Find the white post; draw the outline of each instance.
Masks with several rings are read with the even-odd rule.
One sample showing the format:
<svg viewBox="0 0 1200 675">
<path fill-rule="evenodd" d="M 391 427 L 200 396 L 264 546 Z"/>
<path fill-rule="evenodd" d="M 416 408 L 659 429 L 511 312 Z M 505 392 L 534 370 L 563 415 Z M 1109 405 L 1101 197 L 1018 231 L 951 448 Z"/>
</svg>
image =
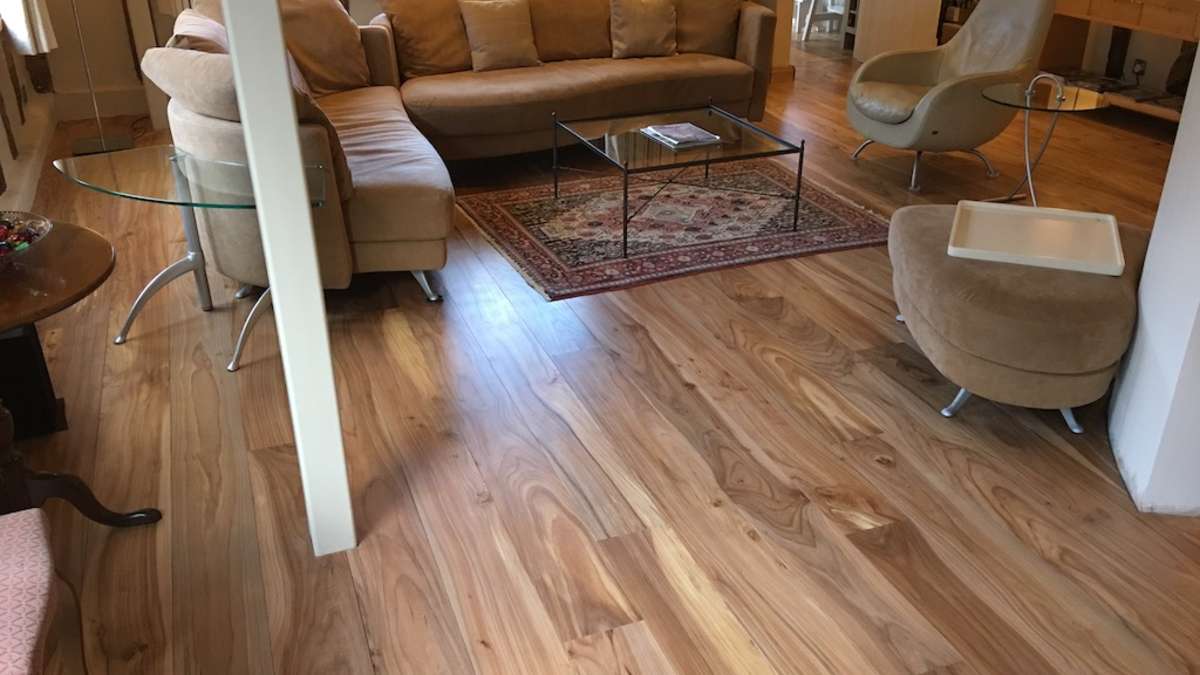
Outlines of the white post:
<svg viewBox="0 0 1200 675">
<path fill-rule="evenodd" d="M 295 107 L 285 61 L 285 51 L 277 0 L 228 0 L 223 10 L 230 40 L 239 106 L 272 295 L 312 544 L 317 555 L 325 555 L 357 546 L 315 242 L 301 155 Z"/>
<path fill-rule="evenodd" d="M 1140 313 L 1136 336 L 1117 384 L 1110 414 L 1110 440 L 1127 486 L 1137 506 L 1142 510 L 1181 514 L 1200 514 L 1200 263 L 1200 132 L 1200 76 L 1191 82 L 1151 240 L 1139 293 Z"/>
</svg>

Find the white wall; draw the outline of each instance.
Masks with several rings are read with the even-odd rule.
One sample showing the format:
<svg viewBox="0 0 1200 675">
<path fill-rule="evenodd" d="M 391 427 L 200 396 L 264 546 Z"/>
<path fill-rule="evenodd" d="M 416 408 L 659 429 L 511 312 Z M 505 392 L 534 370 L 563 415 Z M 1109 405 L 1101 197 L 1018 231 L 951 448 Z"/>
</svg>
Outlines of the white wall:
<svg viewBox="0 0 1200 675">
<path fill-rule="evenodd" d="M 1110 439 L 1131 495 L 1141 510 L 1200 514 L 1200 263 L 1200 166 L 1200 76 L 1192 80 L 1149 249 L 1140 292 L 1140 316 L 1136 335 L 1116 388 L 1110 414 Z"/>
</svg>

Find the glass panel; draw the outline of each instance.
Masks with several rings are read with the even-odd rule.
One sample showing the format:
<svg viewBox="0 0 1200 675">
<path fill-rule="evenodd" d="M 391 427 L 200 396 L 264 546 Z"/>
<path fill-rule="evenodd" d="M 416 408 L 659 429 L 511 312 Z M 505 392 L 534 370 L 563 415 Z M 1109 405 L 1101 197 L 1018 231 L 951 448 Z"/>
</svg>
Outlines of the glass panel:
<svg viewBox="0 0 1200 675">
<path fill-rule="evenodd" d="M 618 166 L 626 167 L 631 171 L 643 171 L 710 162 L 729 161 L 754 157 L 799 152 L 798 147 L 727 113 L 711 108 L 619 118 L 573 122 L 561 122 L 560 126 L 586 141 L 597 152 Z M 721 138 L 720 144 L 678 150 L 674 150 L 642 133 L 641 129 L 648 126 L 680 123 L 689 122 Z M 564 133 L 560 132 L 559 144 L 565 144 Z"/>
<path fill-rule="evenodd" d="M 1064 85 L 1062 99 L 1057 98 L 1057 89 L 1051 81 L 1041 80 L 1035 86 L 1033 92 L 1028 92 L 1025 85 L 1014 83 L 996 85 L 984 89 L 983 96 L 992 102 L 1011 107 L 1048 112 L 1081 112 L 1101 109 L 1109 105 L 1105 96 L 1101 93 L 1075 86 Z"/>
<path fill-rule="evenodd" d="M 159 145 L 109 153 L 62 158 L 53 162 L 54 167 L 69 179 L 85 187 L 119 197 L 171 205 L 221 209 L 253 209 L 255 205 L 251 178 L 247 164 L 202 160 L 167 145 Z M 321 165 L 305 167 L 310 203 L 315 207 L 323 206 L 325 199 L 326 171 Z"/>
</svg>

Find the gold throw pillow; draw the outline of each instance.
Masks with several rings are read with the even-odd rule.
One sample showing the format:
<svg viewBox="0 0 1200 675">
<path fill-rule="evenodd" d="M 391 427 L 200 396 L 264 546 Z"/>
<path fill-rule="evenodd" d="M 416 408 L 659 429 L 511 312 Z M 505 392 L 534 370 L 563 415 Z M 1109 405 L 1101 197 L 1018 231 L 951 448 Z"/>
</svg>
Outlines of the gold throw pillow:
<svg viewBox="0 0 1200 675">
<path fill-rule="evenodd" d="M 294 58 L 313 95 L 318 97 L 333 93 L 369 86 L 370 75 L 357 24 L 348 14 L 339 0 L 279 0 L 284 35 L 288 50 Z"/>
<path fill-rule="evenodd" d="M 611 30 L 613 46 L 613 58 L 668 56 L 676 53 L 676 9 L 672 0 L 611 0 Z"/>
<path fill-rule="evenodd" d="M 534 39 L 528 0 L 460 0 L 459 4 L 466 30 L 471 52 L 472 67 L 475 72 L 541 65 Z"/>
</svg>

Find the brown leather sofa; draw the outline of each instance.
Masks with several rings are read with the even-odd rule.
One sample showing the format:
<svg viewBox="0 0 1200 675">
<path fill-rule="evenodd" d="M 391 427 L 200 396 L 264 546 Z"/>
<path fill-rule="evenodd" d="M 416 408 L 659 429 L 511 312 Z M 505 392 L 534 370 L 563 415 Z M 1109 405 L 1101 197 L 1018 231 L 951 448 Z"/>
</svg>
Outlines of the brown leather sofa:
<svg viewBox="0 0 1200 675">
<path fill-rule="evenodd" d="M 762 118 L 770 72 L 776 16 L 766 3 L 731 0 L 677 0 L 679 54 L 663 57 L 612 59 L 608 0 L 531 0 L 532 23 L 541 66 L 475 72 L 471 68 L 466 31 L 455 2 L 425 0 L 393 7 L 405 15 L 389 12 L 376 17 L 371 24 L 390 27 L 394 34 L 402 82 L 400 92 L 411 120 L 446 159 L 489 157 L 550 148 L 553 114 L 567 120 L 650 113 L 713 104 L 756 121 Z M 730 39 L 706 43 L 694 37 L 707 31 L 727 34 Z"/>
</svg>

